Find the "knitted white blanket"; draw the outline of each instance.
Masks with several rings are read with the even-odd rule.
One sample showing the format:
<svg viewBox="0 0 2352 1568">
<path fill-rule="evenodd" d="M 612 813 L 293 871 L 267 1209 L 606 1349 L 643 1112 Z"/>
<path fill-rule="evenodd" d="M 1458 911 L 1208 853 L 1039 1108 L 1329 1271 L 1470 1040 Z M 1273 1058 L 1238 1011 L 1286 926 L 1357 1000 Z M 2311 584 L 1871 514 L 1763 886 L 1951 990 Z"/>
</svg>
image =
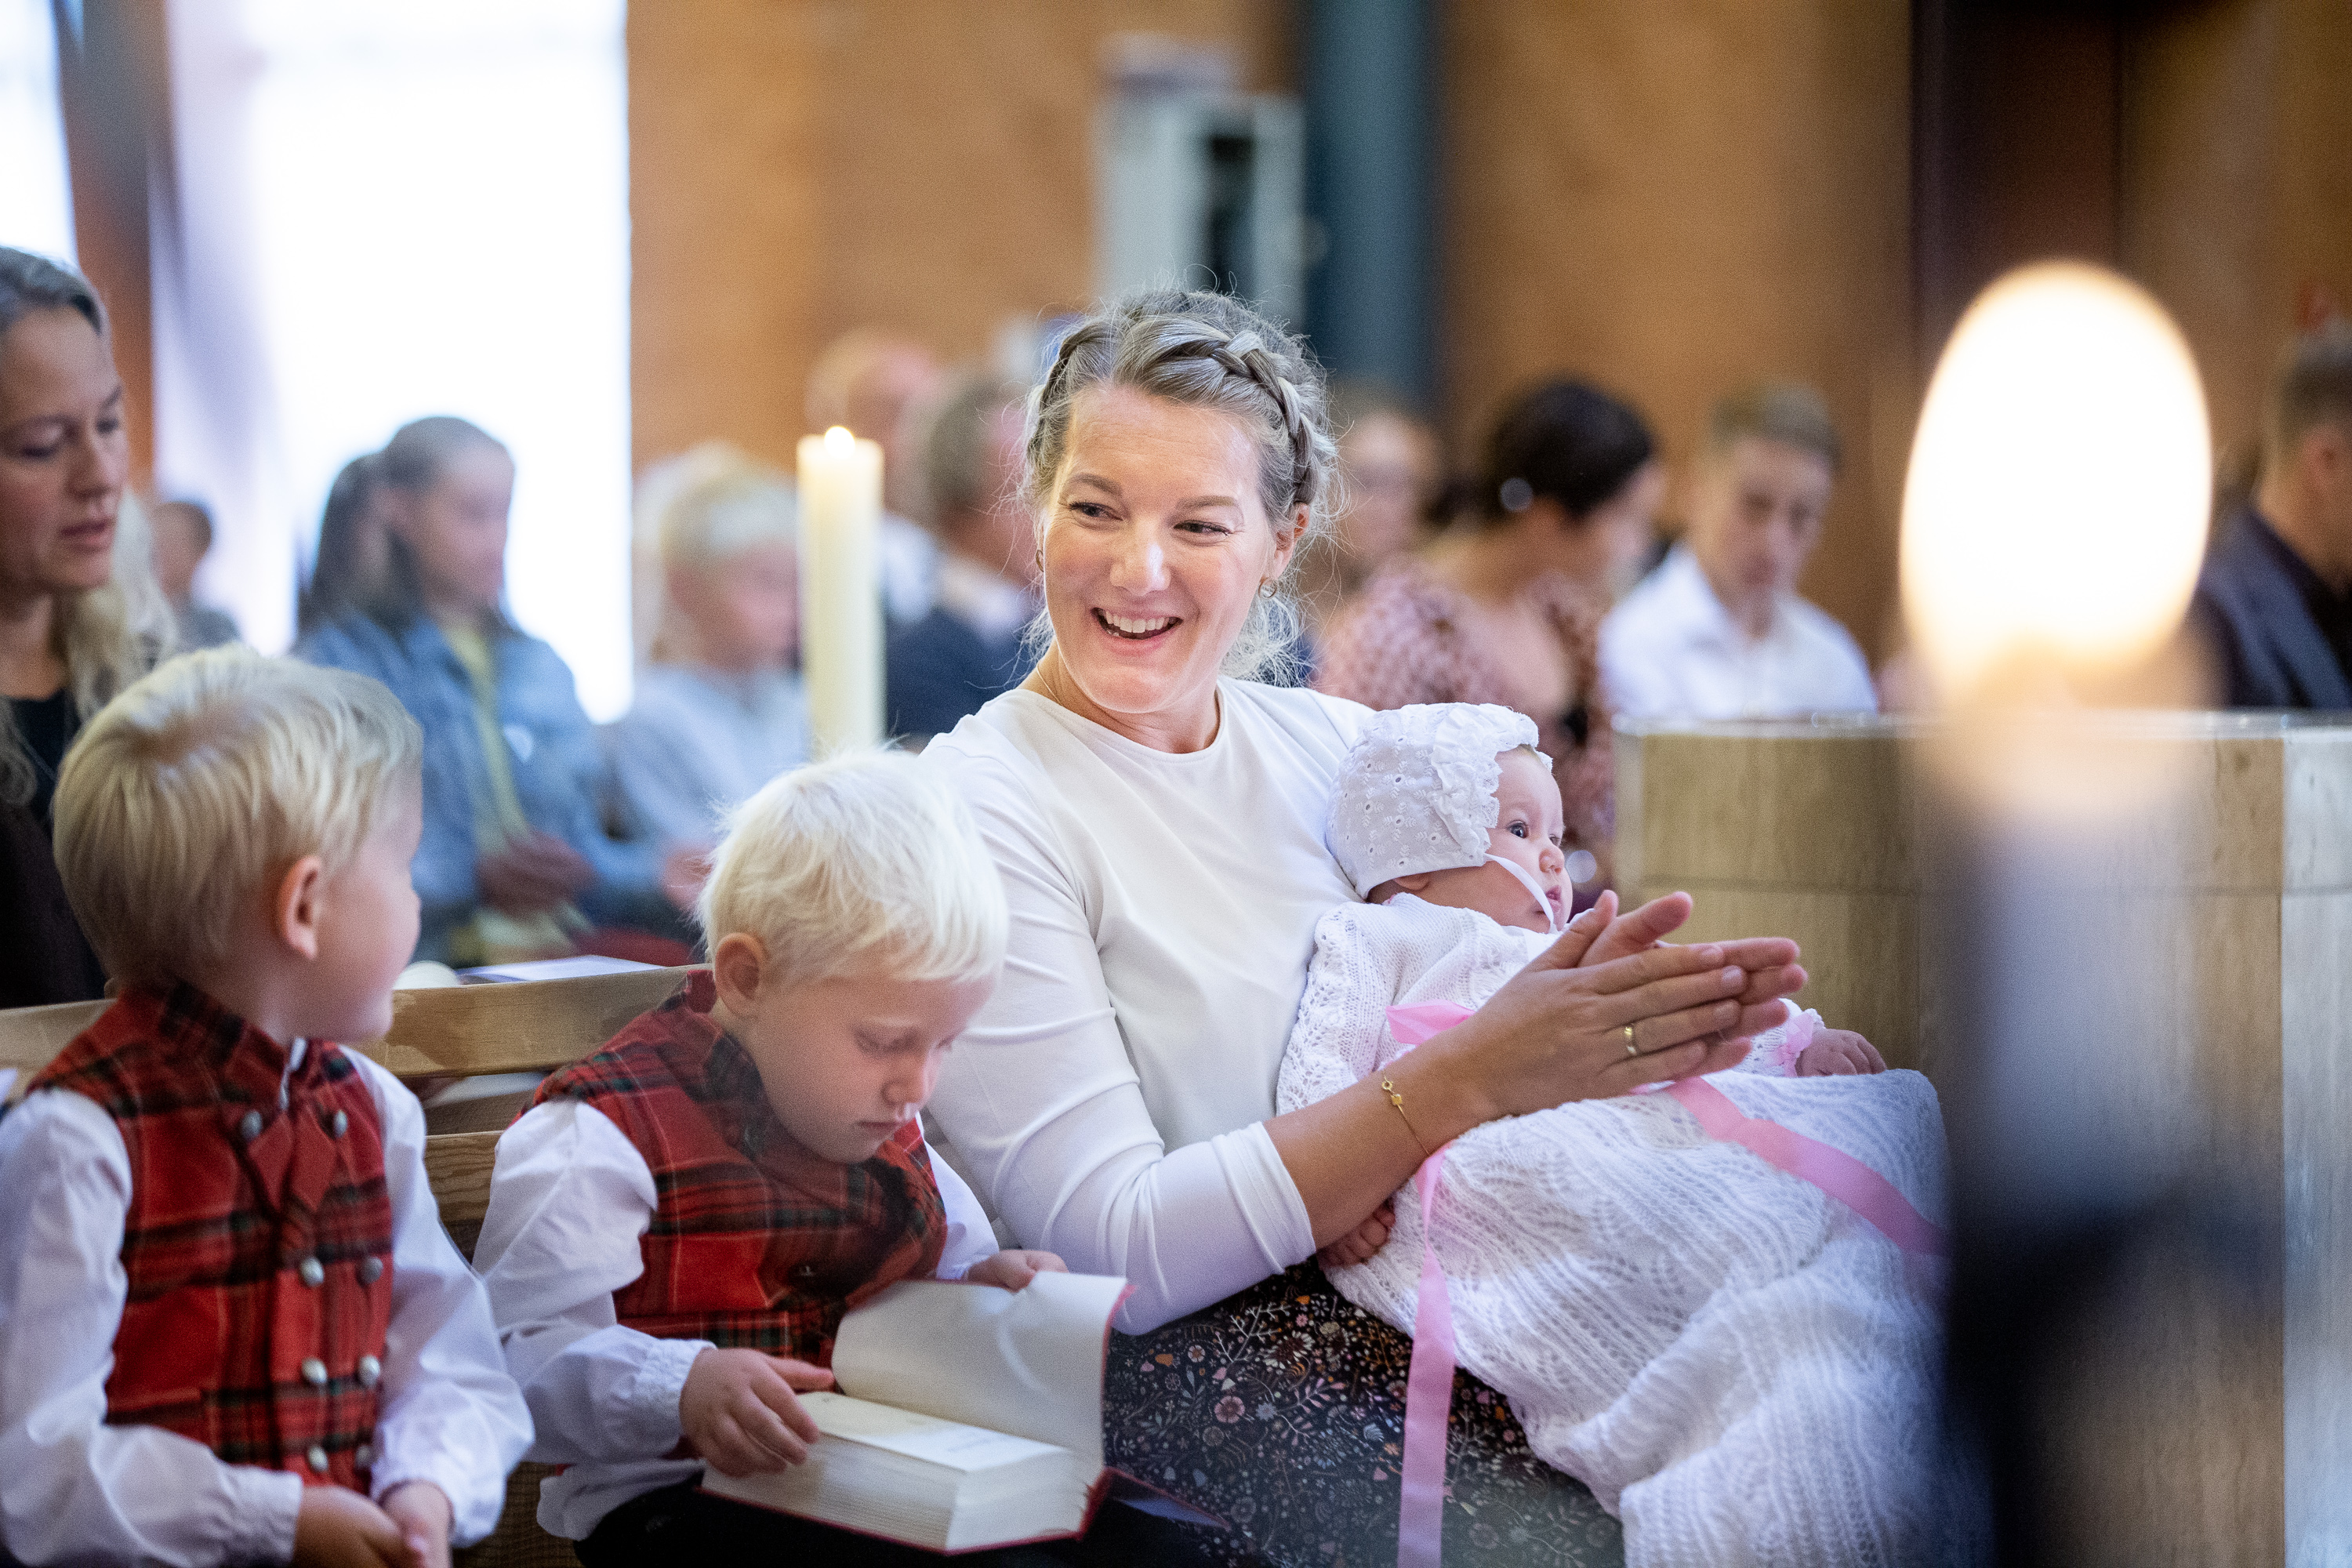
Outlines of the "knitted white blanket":
<svg viewBox="0 0 2352 1568">
<path fill-rule="evenodd" d="M 1933 1433 L 1932 1372 L 1939 1349 L 1937 1317 L 1895 1246 L 1839 1202 L 1739 1146 L 1708 1138 L 1681 1104 L 1655 1094 L 1580 1102 L 1481 1126 L 1454 1142 L 1442 1167 L 1433 1244 L 1447 1278 L 1460 1364 L 1508 1395 L 1538 1457 L 1585 1482 L 1624 1525 L 1628 1568 L 1895 1564 L 1918 1560 Z M 1440 1001 L 1479 1006 L 1550 939 L 1403 896 L 1384 906 L 1343 905 L 1318 924 L 1316 954 L 1277 1085 L 1285 1112 L 1338 1092 L 1404 1053 L 1387 1030 L 1390 1005 Z M 1768 1118 L 1851 1154 L 1886 1177 L 1930 1220 L 1943 1218 L 1943 1138 L 1934 1089 L 1916 1072 L 1801 1079 L 1736 1069 L 1709 1079 L 1749 1116 Z M 1422 1255 L 1422 1216 L 1410 1184 L 1395 1194 L 1396 1231 L 1368 1264 L 1332 1270 L 1333 1284 L 1351 1301 L 1410 1333 Z"/>
</svg>

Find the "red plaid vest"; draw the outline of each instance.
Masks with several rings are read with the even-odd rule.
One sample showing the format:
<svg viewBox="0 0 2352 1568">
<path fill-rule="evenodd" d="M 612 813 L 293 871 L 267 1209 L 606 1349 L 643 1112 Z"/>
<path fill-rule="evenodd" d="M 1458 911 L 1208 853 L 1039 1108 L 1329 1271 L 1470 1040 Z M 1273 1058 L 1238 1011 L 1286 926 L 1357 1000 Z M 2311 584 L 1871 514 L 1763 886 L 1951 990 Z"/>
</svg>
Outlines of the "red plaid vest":
<svg viewBox="0 0 2352 1568">
<path fill-rule="evenodd" d="M 226 1462 L 294 1470 L 307 1482 L 365 1489 L 392 1301 L 392 1217 L 376 1107 L 359 1069 L 333 1044 L 313 1044 L 289 1077 L 287 1050 L 184 984 L 165 994 L 130 992 L 114 1003 L 28 1086 L 81 1093 L 113 1118 L 128 1152 L 131 1191 L 121 1255 L 129 1287 L 106 1388 L 109 1423 L 157 1425 L 202 1443 Z"/>
<path fill-rule="evenodd" d="M 716 990 L 709 972 L 698 971 L 660 1007 L 635 1019 L 601 1050 L 549 1078 L 533 1102 L 572 1097 L 603 1112 L 630 1139 L 651 1168 L 658 1205 L 641 1241 L 644 1272 L 614 1296 L 618 1321 L 656 1337 L 694 1338 L 826 1363 L 844 1311 L 890 1283 L 935 1272 L 944 1246 L 945 1214 L 917 1122 L 910 1122 L 873 1157 L 854 1166 L 821 1160 L 800 1146 L 774 1117 L 754 1063 L 709 1016 Z"/>
</svg>

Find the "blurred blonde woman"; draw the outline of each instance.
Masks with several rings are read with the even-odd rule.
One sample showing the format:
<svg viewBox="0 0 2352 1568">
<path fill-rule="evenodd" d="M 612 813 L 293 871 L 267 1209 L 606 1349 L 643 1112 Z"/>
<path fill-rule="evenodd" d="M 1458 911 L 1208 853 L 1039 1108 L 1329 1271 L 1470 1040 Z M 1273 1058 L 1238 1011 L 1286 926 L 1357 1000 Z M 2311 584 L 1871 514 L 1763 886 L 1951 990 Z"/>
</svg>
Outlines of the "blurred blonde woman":
<svg viewBox="0 0 2352 1568">
<path fill-rule="evenodd" d="M 661 605 L 649 663 L 640 671 L 634 707 L 608 733 L 621 815 L 633 833 L 669 847 L 714 843 L 720 816 L 774 776 L 807 760 L 806 704 L 798 670 L 798 585 L 794 492 L 787 478 L 721 442 L 703 445 L 648 474 L 639 496 L 656 543 Z"/>
<path fill-rule="evenodd" d="M 0 247 L 0 1008 L 90 999 L 100 995 L 105 973 L 66 902 L 51 848 L 51 804 L 58 766 L 83 721 L 172 648 L 173 617 L 153 575 L 149 533 L 124 489 L 129 464 L 123 388 L 114 364 L 104 310 L 89 284 L 69 269 L 26 252 Z"/>
</svg>

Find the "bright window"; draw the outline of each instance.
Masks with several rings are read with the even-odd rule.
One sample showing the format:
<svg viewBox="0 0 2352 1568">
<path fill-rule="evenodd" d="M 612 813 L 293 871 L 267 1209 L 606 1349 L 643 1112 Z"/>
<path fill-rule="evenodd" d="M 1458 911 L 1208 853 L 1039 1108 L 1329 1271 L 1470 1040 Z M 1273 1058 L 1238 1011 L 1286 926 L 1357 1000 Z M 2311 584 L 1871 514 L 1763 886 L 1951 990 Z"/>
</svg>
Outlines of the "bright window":
<svg viewBox="0 0 2352 1568">
<path fill-rule="evenodd" d="M 58 66 L 50 0 L 0 0 L 0 244 L 68 260 L 75 255 L 68 170 L 59 107 Z"/>
<path fill-rule="evenodd" d="M 158 256 L 160 487 L 212 500 L 224 538 L 203 586 L 232 608 L 257 646 L 287 644 L 298 558 L 307 559 L 327 488 L 344 460 L 381 445 L 405 419 L 440 412 L 467 416 L 509 444 L 519 466 L 507 581 L 515 618 L 567 658 L 592 716 L 614 717 L 629 701 L 628 221 L 623 0 L 171 0 L 182 231 L 179 257 Z M 169 291 L 160 272 L 173 266 L 184 286 Z"/>
</svg>

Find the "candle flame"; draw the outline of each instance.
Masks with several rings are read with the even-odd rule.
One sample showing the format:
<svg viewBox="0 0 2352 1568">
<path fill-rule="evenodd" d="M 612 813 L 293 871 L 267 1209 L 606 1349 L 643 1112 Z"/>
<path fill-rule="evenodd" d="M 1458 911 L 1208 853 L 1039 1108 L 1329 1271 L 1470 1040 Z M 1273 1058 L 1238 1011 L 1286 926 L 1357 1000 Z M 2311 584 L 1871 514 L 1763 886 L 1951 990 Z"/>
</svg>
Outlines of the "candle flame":
<svg viewBox="0 0 2352 1568">
<path fill-rule="evenodd" d="M 837 456 L 845 454 L 852 450 L 855 438 L 851 431 L 845 426 L 836 425 L 828 428 L 824 435 L 824 445 L 828 454 Z"/>
<path fill-rule="evenodd" d="M 1988 288 L 1957 327 L 1927 396 L 1906 488 L 1901 547 L 1904 609 L 1921 652 L 1948 700 L 2012 697 L 2028 666 L 2060 679 L 2145 660 L 2179 625 L 2202 558 L 2210 471 L 2205 406 L 2194 362 L 2177 327 L 2147 292 L 2110 272 L 2063 262 L 2021 268 Z"/>
</svg>

